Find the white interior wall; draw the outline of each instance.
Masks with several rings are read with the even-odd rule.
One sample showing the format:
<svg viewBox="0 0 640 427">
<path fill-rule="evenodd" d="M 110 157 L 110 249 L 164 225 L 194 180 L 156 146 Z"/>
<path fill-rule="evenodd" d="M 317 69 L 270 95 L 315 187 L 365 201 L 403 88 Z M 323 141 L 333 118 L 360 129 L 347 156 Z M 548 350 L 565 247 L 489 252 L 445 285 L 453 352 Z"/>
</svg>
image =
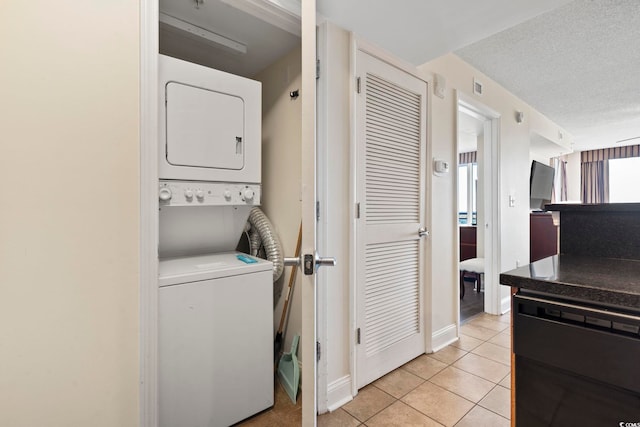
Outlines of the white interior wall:
<svg viewBox="0 0 640 427">
<path fill-rule="evenodd" d="M 301 161 L 301 120 L 301 94 L 297 99 L 292 99 L 288 93 L 301 88 L 301 49 L 297 47 L 252 78 L 262 81 L 262 208 L 272 223 L 281 240 L 285 256 L 294 256 L 301 216 Z M 290 310 L 282 347 L 283 351 L 289 351 L 293 336 L 301 333 L 301 305 L 300 278 L 298 274 L 290 302 Z M 274 333 L 278 328 L 292 268 L 287 266 L 277 285 L 283 289 L 274 309 Z"/>
<path fill-rule="evenodd" d="M 529 156 L 529 162 L 530 166 L 533 161 L 537 161 L 543 164 L 547 165 L 552 166 L 551 160 L 552 159 L 543 154 L 530 151 Z"/>
<path fill-rule="evenodd" d="M 529 136 L 532 129 L 559 144 L 558 134 L 562 131 L 564 143 L 570 143 L 570 135 L 519 99 L 453 54 L 448 54 L 420 66 L 423 70 L 443 75 L 447 81 L 444 100 L 433 96 L 432 106 L 433 148 L 438 157 L 453 161 L 456 153 L 455 117 L 457 109 L 454 90 L 460 91 L 501 114 L 499 134 L 500 188 L 498 199 L 500 215 L 500 249 L 499 272 L 515 268 L 517 263 L 524 264 L 529 258 Z M 455 190 L 453 178 L 450 173 L 448 177 L 434 179 L 433 198 L 434 241 L 442 247 L 442 251 L 435 251 L 432 259 L 434 293 L 433 332 L 455 323 L 457 315 L 454 310 L 454 300 L 455 290 L 458 285 L 457 274 L 457 264 L 454 258 L 453 240 L 455 235 L 455 204 L 453 197 Z M 500 286 L 500 297 L 503 309 L 508 308 L 509 289 Z M 473 94 L 474 77 L 483 83 L 483 96 Z M 524 123 L 516 123 L 515 111 L 523 111 L 525 115 Z M 509 194 L 516 198 L 515 207 L 509 207 Z M 435 235 L 439 229 L 444 231 L 441 237 Z"/>
<path fill-rule="evenodd" d="M 30 2 L 2 1 L 0 8 L 0 50 L 2 54 L 0 124 L 3 153 L 0 157 L 0 177 L 4 184 L 0 226 L 0 425 L 13 427 L 52 426 L 137 426 L 139 422 L 139 206 L 140 202 L 139 111 L 139 2 L 80 2 L 63 0 Z"/>
<path fill-rule="evenodd" d="M 576 203 L 581 203 L 581 152 L 575 152 L 565 156 L 567 177 L 567 197 L 568 201 Z"/>
<path fill-rule="evenodd" d="M 484 258 L 485 250 L 485 227 L 482 225 L 485 224 L 486 218 L 490 218 L 490 212 L 485 212 L 484 208 L 485 204 L 484 200 L 485 194 L 485 151 L 485 143 L 484 134 L 477 135 L 477 172 L 478 176 L 477 193 L 477 201 L 476 205 L 477 211 L 476 242 L 476 249 L 477 257 Z"/>
<path fill-rule="evenodd" d="M 456 327 L 458 306 L 453 285 L 459 286 L 458 265 L 458 250 L 456 246 L 458 229 L 457 210 L 457 171 L 432 177 L 432 187 L 430 192 L 432 211 L 431 237 L 432 242 L 431 277 L 432 288 L 431 297 L 432 333 L 437 335 L 439 331 L 446 331 Z M 432 157 L 447 161 L 451 164 L 456 164 L 457 147 L 456 130 L 457 102 L 452 89 L 448 86 L 444 98 L 433 96 L 431 103 L 431 143 Z M 437 347 L 438 340 L 434 338 L 434 347 Z M 426 67 L 420 67 L 428 71 L 434 71 Z"/>
</svg>

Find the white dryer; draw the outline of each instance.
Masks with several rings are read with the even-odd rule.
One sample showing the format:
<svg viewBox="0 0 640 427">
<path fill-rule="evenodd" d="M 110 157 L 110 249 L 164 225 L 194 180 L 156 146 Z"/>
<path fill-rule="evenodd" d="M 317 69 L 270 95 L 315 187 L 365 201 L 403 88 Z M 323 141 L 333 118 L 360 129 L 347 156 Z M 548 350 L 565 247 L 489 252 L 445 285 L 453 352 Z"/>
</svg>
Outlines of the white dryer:
<svg viewBox="0 0 640 427">
<path fill-rule="evenodd" d="M 226 427 L 272 406 L 274 401 L 273 356 L 272 262 L 232 252 L 226 253 L 166 259 L 159 261 L 159 419 L 161 427 Z"/>
<path fill-rule="evenodd" d="M 245 78 L 159 54 L 159 92 L 161 99 L 159 111 L 159 179 L 250 183 L 259 185 L 261 176 L 261 83 Z"/>
</svg>

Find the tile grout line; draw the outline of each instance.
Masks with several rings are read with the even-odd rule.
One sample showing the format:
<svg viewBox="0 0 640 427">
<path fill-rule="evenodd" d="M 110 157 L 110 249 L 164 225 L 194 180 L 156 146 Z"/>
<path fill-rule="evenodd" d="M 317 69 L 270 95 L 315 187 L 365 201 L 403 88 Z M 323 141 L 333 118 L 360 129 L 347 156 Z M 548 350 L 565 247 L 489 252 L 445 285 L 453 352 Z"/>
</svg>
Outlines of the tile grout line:
<svg viewBox="0 0 640 427">
<path fill-rule="evenodd" d="M 510 421 L 510 418 L 507 418 L 502 415 L 491 409 L 481 405 L 478 402 L 477 406 L 479 406 L 484 409 L 493 413 L 501 417 Z M 493 388 L 491 390 L 489 393 L 495 389 L 497 387 L 501 387 L 506 389 L 505 387 L 498 385 L 500 384 L 495 384 L 497 385 Z"/>
<path fill-rule="evenodd" d="M 508 365 L 490 358 L 480 355 L 476 353 L 472 353 L 475 356 L 491 361 L 510 368 L 510 365 Z M 462 359 L 462 356 L 459 360 L 458 358 L 454 363 Z M 471 352 L 469 352 L 467 353 L 471 353 Z"/>
<path fill-rule="evenodd" d="M 447 365 L 427 379 L 405 369 L 404 370 L 422 380 L 420 383 L 406 392 L 401 396 L 397 398 L 373 383 L 370 385 L 393 399 L 393 402 L 377 411 L 366 419 L 362 421 L 343 408 L 346 413 L 355 420 L 361 424 L 357 425 L 367 427 L 367 422 L 396 403 L 400 402 L 420 414 L 435 422 L 440 422 L 402 400 L 406 396 L 424 384 L 428 383 L 452 394 L 472 404 L 472 407 L 461 416 L 456 422 L 454 426 L 460 423 L 474 408 L 479 407 L 505 420 L 510 420 L 497 412 L 480 404 L 480 402 L 498 387 L 508 390 L 510 389 L 499 384 L 510 375 L 510 371 L 502 377 L 499 381 L 495 382 L 459 367 L 453 365 L 467 355 L 472 354 L 488 361 L 494 362 L 502 366 L 509 367 L 511 366 L 498 361 L 473 352 L 477 348 L 486 343 L 502 348 L 507 348 L 494 343 L 488 342 L 493 339 L 498 335 L 504 333 L 508 327 L 500 331 L 496 331 L 479 325 L 474 325 L 496 333 L 490 337 L 485 339 L 463 334 L 481 342 L 468 351 L 451 344 L 450 346 L 465 353 L 465 354 L 449 363 L 431 356 L 436 353 L 424 354 L 433 360 Z M 492 384 L 490 390 L 481 397 L 477 403 L 455 392 L 430 381 L 436 376 L 449 367 L 452 367 L 482 380 L 487 381 Z M 470 321 L 484 317 L 482 314 L 468 320 Z M 405 364 L 397 369 L 404 369 Z"/>
</svg>

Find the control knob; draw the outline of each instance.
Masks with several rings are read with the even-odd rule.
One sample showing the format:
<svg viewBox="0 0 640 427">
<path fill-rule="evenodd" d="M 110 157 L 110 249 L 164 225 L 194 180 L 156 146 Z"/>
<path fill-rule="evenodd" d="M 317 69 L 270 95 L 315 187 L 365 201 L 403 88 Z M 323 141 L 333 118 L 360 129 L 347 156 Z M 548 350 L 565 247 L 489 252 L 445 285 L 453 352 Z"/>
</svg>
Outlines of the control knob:
<svg viewBox="0 0 640 427">
<path fill-rule="evenodd" d="M 170 188 L 166 187 L 162 187 L 159 191 L 159 199 L 162 201 L 169 201 L 172 197 L 172 192 Z"/>
<path fill-rule="evenodd" d="M 190 189 L 186 189 L 184 192 L 185 197 L 187 200 L 191 200 L 193 197 L 193 191 Z"/>
<path fill-rule="evenodd" d="M 253 189 L 249 188 L 246 188 L 243 193 L 243 197 L 245 200 L 246 201 L 251 201 L 254 197 L 255 193 Z"/>
<path fill-rule="evenodd" d="M 224 195 L 225 200 L 230 201 L 232 197 L 232 195 L 231 191 L 227 190 L 225 190 Z"/>
<path fill-rule="evenodd" d="M 196 197 L 199 201 L 203 201 L 204 200 L 205 194 L 203 190 L 199 189 L 197 190 L 196 191 Z"/>
</svg>

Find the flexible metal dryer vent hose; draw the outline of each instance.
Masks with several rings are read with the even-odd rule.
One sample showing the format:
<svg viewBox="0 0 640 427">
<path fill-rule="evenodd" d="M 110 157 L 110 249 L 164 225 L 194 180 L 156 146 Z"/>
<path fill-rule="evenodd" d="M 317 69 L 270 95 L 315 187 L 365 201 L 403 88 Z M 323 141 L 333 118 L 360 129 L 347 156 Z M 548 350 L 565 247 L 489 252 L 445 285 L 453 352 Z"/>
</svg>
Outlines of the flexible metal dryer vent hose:
<svg viewBox="0 0 640 427">
<path fill-rule="evenodd" d="M 276 233 L 272 224 L 262 210 L 255 206 L 250 213 L 248 221 L 251 226 L 249 233 L 250 247 L 251 255 L 258 256 L 258 252 L 261 245 L 264 247 L 267 259 L 273 263 L 273 281 L 275 283 L 279 279 L 283 272 L 284 268 L 284 258 L 282 246 L 279 238 Z"/>
</svg>

